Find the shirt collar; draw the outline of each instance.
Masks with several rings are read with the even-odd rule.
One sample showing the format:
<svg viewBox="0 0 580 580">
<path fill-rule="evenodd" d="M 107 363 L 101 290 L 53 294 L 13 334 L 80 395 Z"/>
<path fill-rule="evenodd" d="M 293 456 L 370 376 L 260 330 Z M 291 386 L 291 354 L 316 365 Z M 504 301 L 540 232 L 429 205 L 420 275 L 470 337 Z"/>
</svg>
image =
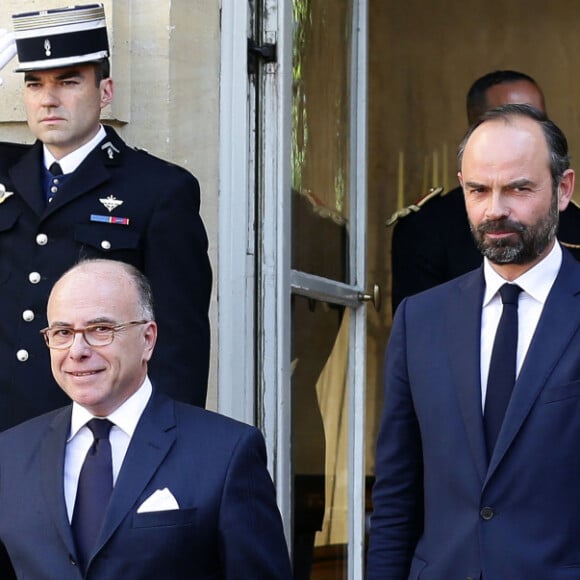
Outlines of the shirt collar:
<svg viewBox="0 0 580 580">
<path fill-rule="evenodd" d="M 147 375 L 145 380 L 136 392 L 132 395 L 119 407 L 109 415 L 107 417 L 112 423 L 118 427 L 130 437 L 132 437 L 138 422 L 149 400 L 152 393 L 152 385 Z M 73 439 L 81 428 L 85 426 L 87 422 L 94 417 L 88 410 L 77 403 L 73 401 L 72 408 L 71 423 L 69 436 L 67 442 Z"/>
<path fill-rule="evenodd" d="M 562 250 L 557 240 L 552 249 L 546 257 L 529 270 L 513 281 L 513 283 L 519 285 L 524 292 L 540 303 L 544 304 L 560 269 L 562 258 Z M 486 286 L 484 295 L 483 306 L 485 307 L 492 300 L 506 280 L 495 271 L 489 262 L 488 258 L 484 258 L 484 274 Z"/>
<path fill-rule="evenodd" d="M 99 130 L 97 133 L 91 140 L 74 151 L 66 155 L 58 161 L 63 173 L 64 174 L 73 173 L 89 154 L 106 136 L 106 132 L 103 126 L 101 124 Z M 44 156 L 44 164 L 47 169 L 51 166 L 53 162 L 57 161 L 48 149 L 46 145 L 43 146 Z"/>
</svg>

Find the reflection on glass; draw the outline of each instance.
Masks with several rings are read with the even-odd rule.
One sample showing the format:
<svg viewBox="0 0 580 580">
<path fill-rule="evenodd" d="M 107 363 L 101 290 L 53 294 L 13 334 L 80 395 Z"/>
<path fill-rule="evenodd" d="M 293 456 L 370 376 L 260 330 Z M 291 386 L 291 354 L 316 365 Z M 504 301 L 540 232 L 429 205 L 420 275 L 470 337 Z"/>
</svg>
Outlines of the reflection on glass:
<svg viewBox="0 0 580 580">
<path fill-rule="evenodd" d="M 293 513 L 294 531 L 294 576 L 296 580 L 325 580 L 346 578 L 347 569 L 348 517 L 348 442 L 347 378 L 349 324 L 349 311 L 342 307 L 295 295 L 292 299 L 292 455 L 294 494 Z"/>
<path fill-rule="evenodd" d="M 294 23 L 292 133 L 293 269 L 345 281 L 348 274 L 346 261 L 349 177 L 350 67 L 352 0 L 293 0 Z"/>
</svg>

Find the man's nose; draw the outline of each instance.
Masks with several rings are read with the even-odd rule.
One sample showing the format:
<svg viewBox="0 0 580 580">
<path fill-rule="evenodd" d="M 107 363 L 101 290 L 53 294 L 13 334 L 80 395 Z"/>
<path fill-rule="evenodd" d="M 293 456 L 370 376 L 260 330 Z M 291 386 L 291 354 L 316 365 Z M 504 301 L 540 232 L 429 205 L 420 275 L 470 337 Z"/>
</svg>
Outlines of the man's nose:
<svg viewBox="0 0 580 580">
<path fill-rule="evenodd" d="M 86 341 L 83 332 L 78 332 L 73 335 L 73 341 L 69 348 L 69 356 L 75 358 L 79 357 L 86 356 L 91 349 L 90 345 Z"/>
<path fill-rule="evenodd" d="M 489 197 L 487 206 L 486 211 L 486 217 L 489 219 L 497 219 L 508 216 L 510 211 L 508 206 L 507 201 L 501 191 L 493 191 Z"/>
<path fill-rule="evenodd" d="M 49 107 L 55 107 L 58 103 L 58 98 L 56 92 L 54 88 L 49 86 L 45 86 L 42 90 L 40 102 L 41 102 L 42 106 Z"/>
</svg>

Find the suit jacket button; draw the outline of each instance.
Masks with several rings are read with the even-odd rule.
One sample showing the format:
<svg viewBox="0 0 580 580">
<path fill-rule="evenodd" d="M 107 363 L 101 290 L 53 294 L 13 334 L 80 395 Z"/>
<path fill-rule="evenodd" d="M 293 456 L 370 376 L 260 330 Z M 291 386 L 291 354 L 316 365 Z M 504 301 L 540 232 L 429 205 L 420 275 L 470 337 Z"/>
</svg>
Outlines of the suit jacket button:
<svg viewBox="0 0 580 580">
<path fill-rule="evenodd" d="M 483 507 L 480 511 L 480 515 L 483 519 L 487 521 L 491 520 L 494 516 L 495 515 L 493 509 L 490 507 Z"/>
<path fill-rule="evenodd" d="M 41 277 L 40 273 L 36 272 L 31 272 L 28 277 L 30 283 L 35 284 L 39 283 L 41 279 Z"/>
<path fill-rule="evenodd" d="M 108 250 L 111 249 L 111 245 L 110 241 L 106 240 L 104 240 L 101 242 L 101 246 L 104 250 Z"/>
<path fill-rule="evenodd" d="M 22 317 L 24 321 L 29 322 L 33 321 L 35 316 L 33 311 L 31 310 L 24 310 L 22 314 Z"/>
<path fill-rule="evenodd" d="M 48 241 L 48 238 L 46 234 L 42 233 L 41 233 L 36 236 L 36 243 L 41 246 L 46 245 Z"/>
<path fill-rule="evenodd" d="M 77 563 L 72 554 L 69 554 L 69 560 L 72 566 L 77 566 Z"/>
<path fill-rule="evenodd" d="M 23 349 L 19 350 L 18 350 L 16 354 L 17 358 L 20 362 L 25 362 L 29 359 L 29 354 L 27 350 Z"/>
</svg>

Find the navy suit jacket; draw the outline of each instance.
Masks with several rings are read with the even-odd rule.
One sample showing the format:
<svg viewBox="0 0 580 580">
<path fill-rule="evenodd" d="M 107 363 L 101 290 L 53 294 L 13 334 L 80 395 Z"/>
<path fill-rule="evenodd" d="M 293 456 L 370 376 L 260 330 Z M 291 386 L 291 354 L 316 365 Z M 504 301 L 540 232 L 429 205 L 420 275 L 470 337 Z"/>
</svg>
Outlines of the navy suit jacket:
<svg viewBox="0 0 580 580">
<path fill-rule="evenodd" d="M 38 142 L 31 146 L 0 143 L 0 430 L 67 404 L 68 400 L 55 383 L 50 372 L 49 353 L 38 331 L 47 325 L 46 304 L 50 289 L 63 272 L 82 258 L 105 258 L 131 263 L 145 273 L 152 285 L 159 335 L 155 359 L 150 366 L 150 376 L 157 387 L 176 399 L 201 406 L 205 406 L 210 347 L 208 312 L 212 279 L 207 251 L 208 241 L 200 215 L 200 191 L 197 179 L 184 169 L 127 145 L 112 128 L 106 127 L 107 136 L 65 180 L 52 202 L 47 205 L 43 188 L 42 144 Z M 105 200 L 111 196 L 121 203 L 108 210 Z M 110 223 L 96 220 L 110 218 L 127 218 L 128 222 Z"/>
<path fill-rule="evenodd" d="M 266 456 L 263 438 L 257 429 L 205 410 L 173 401 L 155 390 L 133 436 L 114 489 L 99 539 L 86 574 L 89 579 L 246 579 L 287 579 L 291 577 L 289 559 L 273 485 L 266 468 Z M 70 426 L 71 406 L 34 419 L 0 434 L 0 539 L 5 546 L 19 579 L 40 580 L 78 580 L 82 575 L 76 563 L 75 547 L 66 511 L 63 488 L 64 449 Z M 169 488 L 180 506 L 178 510 L 137 513 L 138 507 L 157 490 Z M 10 573 L 5 560 L 0 577 L 8 579 Z"/>
<path fill-rule="evenodd" d="M 563 264 L 549 295 L 515 386 L 494 451 L 488 465 L 485 452 L 480 381 L 480 343 L 481 309 L 484 287 L 482 268 L 403 301 L 397 310 L 386 356 L 385 371 L 385 403 L 376 452 L 376 470 L 367 571 L 368 580 L 448 580 L 472 578 L 490 580 L 538 579 L 569 580 L 580 578 L 580 266 L 564 248 Z"/>
</svg>

